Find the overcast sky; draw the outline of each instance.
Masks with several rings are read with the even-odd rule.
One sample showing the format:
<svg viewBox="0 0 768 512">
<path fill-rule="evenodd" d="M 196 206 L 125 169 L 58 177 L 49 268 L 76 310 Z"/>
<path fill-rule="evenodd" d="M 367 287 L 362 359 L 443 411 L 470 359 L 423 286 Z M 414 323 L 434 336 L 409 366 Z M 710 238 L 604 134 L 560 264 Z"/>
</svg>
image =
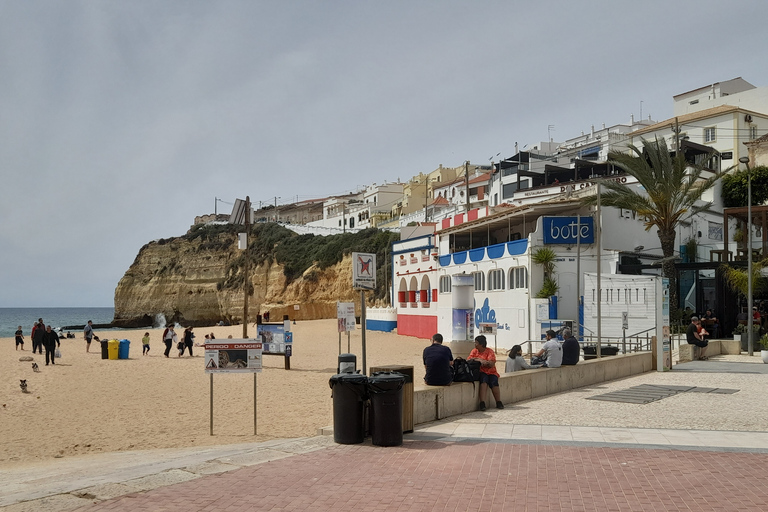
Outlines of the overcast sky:
<svg viewBox="0 0 768 512">
<path fill-rule="evenodd" d="M 757 86 L 768 86 L 765 52 L 768 40 L 768 2 L 761 0 L 728 2 L 716 1 L 445 1 L 72 1 L 0 0 L 0 251 L 0 307 L 112 306 L 115 287 L 145 242 L 185 234 L 196 215 L 212 213 L 218 196 L 220 211 L 229 211 L 232 200 L 249 194 L 253 201 L 284 202 L 347 192 L 375 182 L 394 181 L 468 160 L 482 164 L 498 153 L 511 157 L 515 143 L 534 145 L 547 139 L 547 126 L 556 142 L 574 137 L 594 126 L 628 123 L 631 114 L 661 120 L 672 116 L 672 95 L 739 76 Z"/>
</svg>

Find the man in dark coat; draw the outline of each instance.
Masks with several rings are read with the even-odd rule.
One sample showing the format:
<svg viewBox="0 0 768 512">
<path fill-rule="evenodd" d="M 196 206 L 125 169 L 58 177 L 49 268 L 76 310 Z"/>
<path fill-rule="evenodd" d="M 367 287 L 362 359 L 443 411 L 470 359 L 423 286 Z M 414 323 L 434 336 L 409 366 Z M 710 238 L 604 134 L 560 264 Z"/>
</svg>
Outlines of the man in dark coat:
<svg viewBox="0 0 768 512">
<path fill-rule="evenodd" d="M 563 354 L 562 365 L 576 365 L 579 360 L 581 348 L 577 339 L 572 334 L 571 329 L 564 329 L 562 333 L 564 340 L 562 347 Z"/>
<path fill-rule="evenodd" d="M 50 359 L 50 364 L 55 364 L 54 359 L 56 347 L 60 345 L 60 341 L 58 336 L 56 332 L 52 330 L 50 325 L 46 327 L 43 338 L 43 344 L 45 347 L 46 361 L 46 365 L 48 365 Z"/>
<path fill-rule="evenodd" d="M 33 344 L 33 355 L 38 347 L 41 355 L 43 352 L 43 344 L 46 328 L 44 324 L 41 319 L 38 323 L 32 334 Z"/>
</svg>

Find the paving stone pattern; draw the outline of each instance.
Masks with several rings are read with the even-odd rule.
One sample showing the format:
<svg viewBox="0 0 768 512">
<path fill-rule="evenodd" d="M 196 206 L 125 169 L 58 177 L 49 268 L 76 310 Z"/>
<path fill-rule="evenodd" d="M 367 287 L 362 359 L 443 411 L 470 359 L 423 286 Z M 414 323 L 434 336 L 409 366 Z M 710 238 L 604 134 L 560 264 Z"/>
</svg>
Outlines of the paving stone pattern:
<svg viewBox="0 0 768 512">
<path fill-rule="evenodd" d="M 680 393 L 689 392 L 699 393 L 732 394 L 740 390 L 734 389 L 682 386 L 666 385 L 651 385 L 646 384 L 586 398 L 592 400 L 598 400 L 615 402 L 645 404 L 663 399 Z"/>
<path fill-rule="evenodd" d="M 163 511 L 170 512 L 278 510 L 353 511 L 530 511 L 723 511 L 728 510 L 755 511 L 768 509 L 767 492 L 758 483 L 768 465 L 768 454 L 753 453 L 686 451 L 515 444 L 477 441 L 459 442 L 407 441 L 400 447 L 379 448 L 367 444 L 333 447 L 117 498 L 77 509 L 81 511 Z"/>
</svg>

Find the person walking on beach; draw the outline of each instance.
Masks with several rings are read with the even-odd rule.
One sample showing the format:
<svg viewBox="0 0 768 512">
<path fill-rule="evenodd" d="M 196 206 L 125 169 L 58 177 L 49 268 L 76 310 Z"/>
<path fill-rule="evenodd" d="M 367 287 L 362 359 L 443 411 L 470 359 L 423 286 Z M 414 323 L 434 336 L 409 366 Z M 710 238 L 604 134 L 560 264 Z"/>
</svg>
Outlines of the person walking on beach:
<svg viewBox="0 0 768 512">
<path fill-rule="evenodd" d="M 143 348 L 142 355 L 147 355 L 150 349 L 150 344 L 149 346 L 150 339 L 149 332 L 145 332 L 144 336 L 142 339 Z"/>
<path fill-rule="evenodd" d="M 163 334 L 163 341 L 166 345 L 166 349 L 164 353 L 165 357 L 168 358 L 173 344 L 178 342 L 178 337 L 174 330 L 174 326 L 170 324 L 165 330 Z"/>
<path fill-rule="evenodd" d="M 54 359 L 55 355 L 55 351 L 58 345 L 60 348 L 60 340 L 56 332 L 52 330 L 50 324 L 45 329 L 43 343 L 45 347 L 46 365 L 48 365 L 50 360 L 50 364 L 55 364 Z"/>
<path fill-rule="evenodd" d="M 193 327 L 191 326 L 186 329 L 184 333 L 183 344 L 180 351 L 180 357 L 183 355 L 185 346 L 188 351 L 190 357 L 193 357 L 193 347 L 194 343 L 193 341 L 195 336 L 193 332 L 192 333 Z"/>
<path fill-rule="evenodd" d="M 18 326 L 18 328 L 16 332 L 15 333 L 15 338 L 16 350 L 19 350 L 19 346 L 21 346 L 21 350 L 23 351 L 24 339 L 23 335 L 22 326 Z"/>
<path fill-rule="evenodd" d="M 38 349 L 41 356 L 43 353 L 43 344 L 45 332 L 45 326 L 41 318 L 33 329 L 32 335 L 33 345 L 33 353 L 35 353 L 35 350 Z"/>
<path fill-rule="evenodd" d="M 84 337 L 86 341 L 87 346 L 86 347 L 87 354 L 90 350 L 90 346 L 92 341 L 94 337 L 94 332 L 92 326 L 92 321 L 88 320 L 87 324 L 84 329 Z"/>
</svg>

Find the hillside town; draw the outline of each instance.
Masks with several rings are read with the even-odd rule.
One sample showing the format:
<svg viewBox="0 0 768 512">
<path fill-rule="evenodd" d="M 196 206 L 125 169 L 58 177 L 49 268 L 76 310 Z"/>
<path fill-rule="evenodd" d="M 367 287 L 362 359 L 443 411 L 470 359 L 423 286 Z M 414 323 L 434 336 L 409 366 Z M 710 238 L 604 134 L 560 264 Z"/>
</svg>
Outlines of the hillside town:
<svg viewBox="0 0 768 512">
<path fill-rule="evenodd" d="M 662 143 L 671 155 L 682 155 L 692 168 L 703 169 L 696 179 L 706 180 L 739 170 L 768 165 L 768 86 L 756 87 L 740 77 L 674 95 L 671 116 L 661 121 L 630 117 L 627 123 L 599 126 L 561 142 L 552 139 L 532 145 L 515 146 L 508 156 L 497 155 L 485 163 L 466 162 L 422 172 L 406 181 L 374 183 L 357 192 L 284 204 L 253 204 L 254 222 L 278 222 L 297 232 L 325 235 L 375 228 L 398 231 L 402 239 L 391 247 L 391 311 L 389 325 L 400 333 L 427 339 L 435 332 L 451 332 L 453 339 L 471 340 L 478 329 L 492 327 L 498 347 L 509 347 L 518 339 L 537 339 L 548 328 L 575 327 L 583 339 L 599 334 L 595 288 L 602 290 L 602 317 L 608 319 L 601 335 L 610 337 L 647 332 L 648 308 L 653 308 L 652 284 L 646 276 L 659 276 L 667 260 L 656 228 L 647 229 L 646 218 L 631 209 L 606 206 L 601 211 L 584 198 L 597 195 L 598 183 L 615 182 L 635 189 L 641 185 L 615 165 L 608 155 L 627 153 L 649 141 Z M 716 274 L 721 262 L 743 267 L 749 255 L 758 260 L 766 251 L 766 216 L 764 207 L 753 207 L 751 249 L 734 237 L 746 224 L 745 208 L 725 208 L 718 179 L 697 200 L 696 215 L 684 215 L 675 226 L 674 252 L 675 298 L 680 311 L 715 311 L 721 317 L 720 332 L 730 334 L 745 306 Z M 218 214 L 196 218 L 196 222 L 229 221 L 234 215 Z M 550 260 L 542 264 L 538 256 L 543 248 L 551 251 Z M 238 199 L 232 212 L 243 207 Z"/>
</svg>

